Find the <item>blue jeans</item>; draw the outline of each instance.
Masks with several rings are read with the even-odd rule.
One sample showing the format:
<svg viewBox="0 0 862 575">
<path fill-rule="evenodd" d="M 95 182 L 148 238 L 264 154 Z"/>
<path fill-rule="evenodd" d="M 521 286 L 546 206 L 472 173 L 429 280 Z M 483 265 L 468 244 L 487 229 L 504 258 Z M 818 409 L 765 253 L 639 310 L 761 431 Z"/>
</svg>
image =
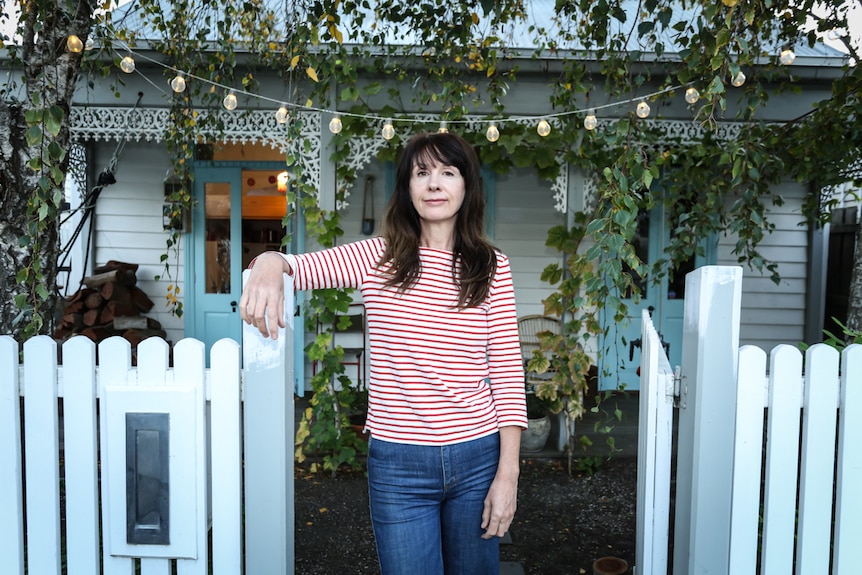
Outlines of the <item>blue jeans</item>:
<svg viewBox="0 0 862 575">
<path fill-rule="evenodd" d="M 409 445 L 369 439 L 368 475 L 371 516 L 382 575 L 499 575 L 499 538 L 482 539 L 481 519 L 484 501 L 497 469 L 499 458 L 499 434 L 494 434 L 480 439 L 446 446 L 429 446 Z"/>
</svg>

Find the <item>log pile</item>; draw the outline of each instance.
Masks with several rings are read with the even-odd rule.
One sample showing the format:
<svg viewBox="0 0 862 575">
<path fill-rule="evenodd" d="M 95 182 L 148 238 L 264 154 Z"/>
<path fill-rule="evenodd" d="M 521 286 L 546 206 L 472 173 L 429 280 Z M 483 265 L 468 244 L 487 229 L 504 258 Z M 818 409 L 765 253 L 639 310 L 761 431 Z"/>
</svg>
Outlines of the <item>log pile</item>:
<svg viewBox="0 0 862 575">
<path fill-rule="evenodd" d="M 133 349 L 144 339 L 153 336 L 166 337 L 166 333 L 157 320 L 141 315 L 150 311 L 155 304 L 141 289 L 136 286 L 138 265 L 111 260 L 103 266 L 94 270 L 94 274 L 84 278 L 82 287 L 68 299 L 55 332 L 55 338 L 62 341 L 74 335 L 83 335 L 97 342 L 112 336 L 121 336 L 130 341 Z"/>
</svg>

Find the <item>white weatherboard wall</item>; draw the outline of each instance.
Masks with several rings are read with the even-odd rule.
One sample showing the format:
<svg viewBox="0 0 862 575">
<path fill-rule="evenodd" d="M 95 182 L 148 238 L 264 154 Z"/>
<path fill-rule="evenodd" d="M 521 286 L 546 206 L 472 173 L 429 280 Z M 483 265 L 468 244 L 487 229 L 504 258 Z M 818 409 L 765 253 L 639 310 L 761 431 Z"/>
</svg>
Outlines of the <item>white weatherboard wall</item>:
<svg viewBox="0 0 862 575">
<path fill-rule="evenodd" d="M 775 232 L 765 235 L 758 248 L 764 257 L 779 264 L 778 271 L 782 280 L 778 286 L 771 280 L 768 273 L 763 274 L 743 264 L 742 306 L 740 332 L 740 345 L 755 345 L 764 349 L 770 349 L 782 343 L 804 341 L 808 252 L 807 228 L 799 225 L 803 220 L 801 209 L 802 200 L 807 192 L 803 183 L 785 182 L 776 187 L 776 192 L 785 199 L 784 206 L 768 206 L 768 218 L 775 226 Z M 722 235 L 719 239 L 717 265 L 738 266 L 736 254 L 732 253 L 736 240 L 736 236 Z"/>
<path fill-rule="evenodd" d="M 179 283 L 181 299 L 186 293 L 184 282 L 184 250 L 186 238 L 182 235 L 178 262 L 171 252 L 170 259 L 172 280 L 164 277 L 164 266 L 160 259 L 166 252 L 166 244 L 169 234 L 162 226 L 162 206 L 164 202 L 163 182 L 170 168 L 169 158 L 163 144 L 129 142 L 120 155 L 115 174 L 117 182 L 104 188 L 96 204 L 94 248 L 91 260 L 94 268 L 112 260 L 138 264 L 137 284 L 155 304 L 147 316 L 159 321 L 167 333 L 166 340 L 178 341 L 184 337 L 182 320 L 170 314 L 166 305 L 167 286 L 171 283 Z M 92 168 L 95 173 L 101 172 L 109 163 L 115 148 L 114 142 L 97 144 Z M 158 275 L 164 278 L 158 282 L 153 279 Z"/>
<path fill-rule="evenodd" d="M 517 312 L 519 316 L 544 313 L 543 299 L 547 298 L 555 289 L 541 279 L 541 273 L 547 265 L 562 262 L 562 256 L 558 251 L 545 245 L 549 228 L 565 224 L 565 216 L 554 209 L 554 200 L 550 182 L 540 179 L 533 169 L 513 169 L 510 173 L 495 175 L 496 205 L 493 243 L 509 257 L 515 289 Z"/>
</svg>

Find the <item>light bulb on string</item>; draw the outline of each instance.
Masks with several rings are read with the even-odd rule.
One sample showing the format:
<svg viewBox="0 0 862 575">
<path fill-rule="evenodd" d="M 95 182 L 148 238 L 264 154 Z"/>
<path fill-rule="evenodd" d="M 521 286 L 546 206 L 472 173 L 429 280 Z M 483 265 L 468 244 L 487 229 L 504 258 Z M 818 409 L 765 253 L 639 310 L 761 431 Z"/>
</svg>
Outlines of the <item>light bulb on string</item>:
<svg viewBox="0 0 862 575">
<path fill-rule="evenodd" d="M 182 93 L 186 88 L 186 82 L 182 74 L 183 73 L 178 73 L 170 82 L 171 89 L 176 93 Z"/>
<path fill-rule="evenodd" d="M 66 46 L 67 50 L 72 53 L 79 53 L 83 51 L 84 45 L 78 36 L 74 34 L 68 35 Z"/>
<path fill-rule="evenodd" d="M 238 102 L 237 103 L 237 98 L 232 90 L 223 98 L 223 104 L 224 108 L 230 111 L 235 110 L 237 106 Z"/>
<path fill-rule="evenodd" d="M 330 121 L 328 125 L 329 130 L 333 134 L 338 134 L 342 131 L 343 125 L 340 116 L 336 115 Z"/>
<path fill-rule="evenodd" d="M 283 171 L 277 175 L 277 191 L 281 194 L 286 194 L 289 177 L 288 171 Z"/>
<path fill-rule="evenodd" d="M 447 123 L 444 119 L 440 124 L 438 129 L 438 133 L 448 133 L 449 131 L 447 125 Z"/>
<path fill-rule="evenodd" d="M 648 117 L 651 110 L 649 105 L 645 100 L 641 100 L 637 105 L 636 110 L 636 114 L 639 118 L 644 119 Z"/>
<path fill-rule="evenodd" d="M 698 101 L 700 96 L 698 90 L 693 87 L 688 87 L 685 92 L 685 101 L 689 104 L 694 104 Z"/>
<path fill-rule="evenodd" d="M 796 56 L 792 49 L 785 49 L 780 53 L 779 60 L 782 65 L 790 66 L 795 60 Z"/>
<path fill-rule="evenodd" d="M 835 28 L 831 28 L 827 33 L 827 39 L 831 41 L 836 41 L 841 38 L 841 33 Z"/>
<path fill-rule="evenodd" d="M 598 122 L 595 114 L 595 110 L 589 109 L 584 119 L 583 125 L 585 129 L 592 131 L 597 127 Z"/>
<path fill-rule="evenodd" d="M 387 119 L 384 124 L 381 131 L 384 139 L 388 141 L 392 139 L 395 134 L 395 130 L 391 120 Z"/>
<path fill-rule="evenodd" d="M 131 55 L 127 55 L 121 60 L 120 65 L 121 70 L 129 75 L 135 71 L 135 62 Z"/>
<path fill-rule="evenodd" d="M 549 135 L 551 131 L 551 127 L 547 120 L 543 119 L 538 122 L 537 128 L 537 132 L 541 137 L 545 137 Z"/>
<path fill-rule="evenodd" d="M 285 105 L 281 105 L 278 109 L 275 114 L 277 123 L 282 124 L 286 123 L 289 118 L 289 110 Z"/>
<path fill-rule="evenodd" d="M 740 0 L 722 0 L 722 3 L 726 6 L 731 8 L 737 5 L 739 1 Z"/>
<path fill-rule="evenodd" d="M 495 123 L 491 123 L 488 127 L 486 131 L 486 137 L 489 142 L 495 142 L 499 140 L 500 134 L 499 130 Z"/>
<path fill-rule="evenodd" d="M 88 38 L 86 41 L 84 48 L 87 52 L 88 51 L 92 50 L 95 46 L 95 42 L 92 38 Z"/>
<path fill-rule="evenodd" d="M 746 82 L 746 76 L 741 70 L 732 78 L 731 83 L 734 87 L 740 87 Z"/>
</svg>

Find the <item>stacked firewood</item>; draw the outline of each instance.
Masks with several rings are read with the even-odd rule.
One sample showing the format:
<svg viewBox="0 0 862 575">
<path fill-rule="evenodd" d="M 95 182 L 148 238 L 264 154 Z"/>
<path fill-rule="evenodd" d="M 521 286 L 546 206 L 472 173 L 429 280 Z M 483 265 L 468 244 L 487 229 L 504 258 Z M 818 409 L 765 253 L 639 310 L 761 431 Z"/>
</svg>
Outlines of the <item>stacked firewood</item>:
<svg viewBox="0 0 862 575">
<path fill-rule="evenodd" d="M 165 337 L 166 333 L 157 320 L 141 315 L 150 311 L 155 304 L 141 289 L 136 286 L 138 265 L 113 260 L 94 270 L 93 275 L 84 278 L 82 287 L 68 299 L 55 332 L 55 338 L 62 341 L 74 335 L 83 335 L 97 342 L 111 336 L 119 335 L 130 341 L 133 348 L 145 338 L 153 336 Z"/>
</svg>

